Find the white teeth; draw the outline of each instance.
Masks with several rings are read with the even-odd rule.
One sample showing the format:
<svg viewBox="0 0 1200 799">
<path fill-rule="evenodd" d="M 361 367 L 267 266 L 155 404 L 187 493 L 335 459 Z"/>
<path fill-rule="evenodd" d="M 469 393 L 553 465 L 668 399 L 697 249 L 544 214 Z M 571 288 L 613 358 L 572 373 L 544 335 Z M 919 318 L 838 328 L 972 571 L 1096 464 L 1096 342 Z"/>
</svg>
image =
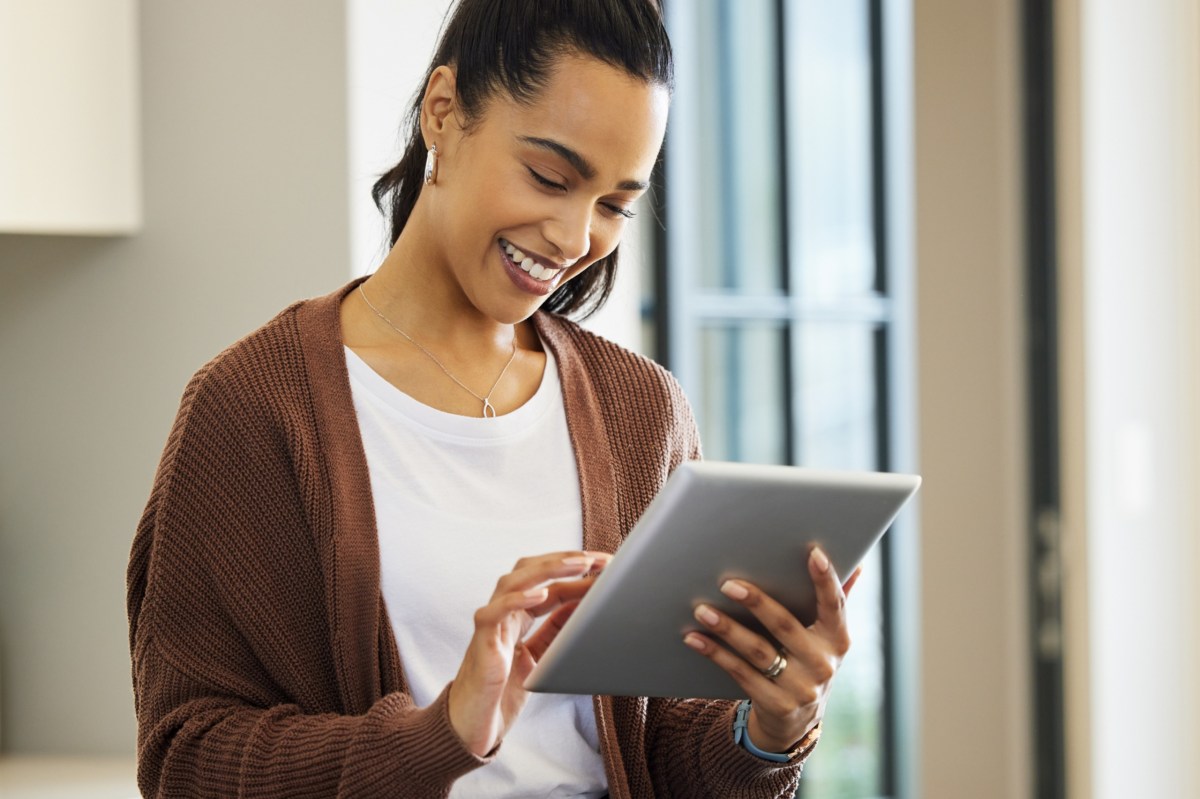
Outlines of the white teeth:
<svg viewBox="0 0 1200 799">
<path fill-rule="evenodd" d="M 528 273 L 534 278 L 544 282 L 548 282 L 556 277 L 562 270 L 558 268 L 545 267 L 527 256 L 508 241 L 501 239 L 501 243 L 505 251 L 519 268 Z"/>
</svg>

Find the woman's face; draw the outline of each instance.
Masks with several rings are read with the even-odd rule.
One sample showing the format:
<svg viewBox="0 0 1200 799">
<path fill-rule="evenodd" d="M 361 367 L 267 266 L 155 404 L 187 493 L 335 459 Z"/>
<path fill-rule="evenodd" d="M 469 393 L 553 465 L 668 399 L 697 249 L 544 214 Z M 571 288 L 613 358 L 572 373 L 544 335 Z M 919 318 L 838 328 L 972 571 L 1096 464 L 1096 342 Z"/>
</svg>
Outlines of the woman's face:
<svg viewBox="0 0 1200 799">
<path fill-rule="evenodd" d="M 560 58 L 545 89 L 529 104 L 519 104 L 502 93 L 493 98 L 466 134 L 453 101 L 452 72 L 439 85 L 435 75 L 426 97 L 425 140 L 438 145 L 440 160 L 436 184 L 422 188 L 446 267 L 468 301 L 485 316 L 504 324 L 528 318 L 555 289 L 614 251 L 631 218 L 634 201 L 645 191 L 665 133 L 669 98 L 665 88 L 642 81 L 591 57 L 565 56 Z M 446 101 L 439 106 L 438 91 Z"/>
</svg>

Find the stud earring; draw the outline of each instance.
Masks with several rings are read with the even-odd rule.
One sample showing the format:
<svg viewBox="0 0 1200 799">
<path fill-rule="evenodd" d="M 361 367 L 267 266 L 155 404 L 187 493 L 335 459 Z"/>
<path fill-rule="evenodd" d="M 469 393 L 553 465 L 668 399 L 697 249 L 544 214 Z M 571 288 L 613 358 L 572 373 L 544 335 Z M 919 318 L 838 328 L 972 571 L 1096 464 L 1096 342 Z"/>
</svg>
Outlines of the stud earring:
<svg viewBox="0 0 1200 799">
<path fill-rule="evenodd" d="M 431 185 L 436 182 L 438 169 L 438 153 L 436 143 L 428 149 L 424 173 L 424 184 Z"/>
</svg>

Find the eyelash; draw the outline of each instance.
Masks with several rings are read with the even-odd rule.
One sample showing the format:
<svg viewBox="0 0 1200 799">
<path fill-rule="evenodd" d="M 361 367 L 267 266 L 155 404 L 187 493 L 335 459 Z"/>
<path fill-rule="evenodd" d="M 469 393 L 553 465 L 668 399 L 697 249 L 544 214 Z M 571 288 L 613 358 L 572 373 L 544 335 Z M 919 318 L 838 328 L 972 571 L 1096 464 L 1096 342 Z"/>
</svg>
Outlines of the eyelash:
<svg viewBox="0 0 1200 799">
<path fill-rule="evenodd" d="M 526 167 L 530 174 L 538 183 L 547 188 L 562 192 L 567 191 L 566 187 L 547 178 L 530 167 Z M 628 219 L 632 219 L 636 216 L 635 212 L 612 204 L 604 203 L 603 207 L 614 214 Z"/>
</svg>

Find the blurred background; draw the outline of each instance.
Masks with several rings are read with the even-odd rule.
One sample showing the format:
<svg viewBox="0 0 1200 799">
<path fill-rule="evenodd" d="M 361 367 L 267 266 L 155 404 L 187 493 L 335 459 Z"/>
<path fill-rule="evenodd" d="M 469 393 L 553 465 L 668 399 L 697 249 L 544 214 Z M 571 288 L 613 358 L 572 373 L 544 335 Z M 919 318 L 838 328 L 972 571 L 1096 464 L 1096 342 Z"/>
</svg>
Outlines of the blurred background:
<svg viewBox="0 0 1200 799">
<path fill-rule="evenodd" d="M 677 86 L 662 167 L 626 244 L 618 292 L 589 326 L 670 366 L 695 404 L 709 458 L 923 473 L 920 503 L 885 537 L 852 601 L 854 648 L 838 678 L 822 745 L 804 774 L 803 799 L 1111 799 L 1200 797 L 1200 595 L 1200 176 L 1200 3 L 1168 0 L 667 0 L 666 12 L 677 56 Z M 6 797 L 133 796 L 134 723 L 124 604 L 127 551 L 185 382 L 201 364 L 295 299 L 329 292 L 383 257 L 384 229 L 368 198 L 371 181 L 399 155 L 399 122 L 432 52 L 447 0 L 0 0 L 0 794 Z"/>
</svg>

